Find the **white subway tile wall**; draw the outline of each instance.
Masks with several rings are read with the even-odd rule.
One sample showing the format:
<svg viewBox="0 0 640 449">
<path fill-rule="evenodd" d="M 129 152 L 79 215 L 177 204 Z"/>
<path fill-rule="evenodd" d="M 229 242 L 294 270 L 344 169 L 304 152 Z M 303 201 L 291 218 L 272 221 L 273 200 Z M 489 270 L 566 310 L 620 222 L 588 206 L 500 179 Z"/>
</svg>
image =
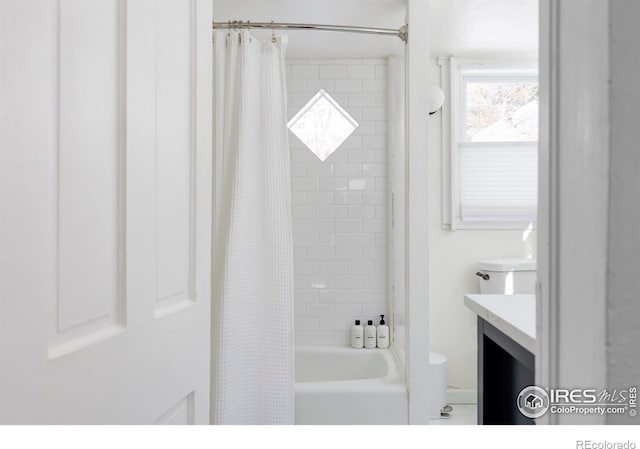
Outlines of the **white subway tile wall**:
<svg viewBox="0 0 640 449">
<path fill-rule="evenodd" d="M 379 314 L 387 314 L 386 282 L 387 184 L 386 59 L 296 59 L 287 61 L 289 118 L 293 117 L 320 89 L 325 89 L 359 124 L 358 128 L 324 163 L 290 132 L 294 250 L 295 292 L 295 344 L 300 345 L 350 345 L 349 331 L 355 319 L 361 319 L 363 325 L 371 318 L 377 325 Z"/>
</svg>

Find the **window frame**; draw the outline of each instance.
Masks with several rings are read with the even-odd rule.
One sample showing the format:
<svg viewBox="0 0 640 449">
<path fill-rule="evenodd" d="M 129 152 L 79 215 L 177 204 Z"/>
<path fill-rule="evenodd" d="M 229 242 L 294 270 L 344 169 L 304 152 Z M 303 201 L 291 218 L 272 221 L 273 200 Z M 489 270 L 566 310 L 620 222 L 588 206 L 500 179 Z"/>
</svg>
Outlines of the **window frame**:
<svg viewBox="0 0 640 449">
<path fill-rule="evenodd" d="M 464 114 L 463 101 L 465 97 L 463 86 L 463 71 L 470 73 L 474 76 L 482 76 L 496 80 L 500 78 L 511 79 L 522 76 L 531 79 L 538 77 L 537 61 L 528 60 L 457 59 L 453 57 L 440 57 L 437 62 L 440 67 L 441 73 L 442 88 L 445 93 L 445 103 L 442 109 L 442 145 L 441 149 L 442 163 L 442 228 L 450 230 L 479 229 L 517 229 L 521 230 L 535 228 L 536 221 L 463 221 L 461 217 L 460 180 L 460 143 L 467 144 L 464 134 Z M 531 142 L 538 143 L 535 141 L 517 141 L 515 145 Z M 477 74 L 472 73 L 477 70 Z M 482 142 L 486 144 L 492 142 Z"/>
</svg>

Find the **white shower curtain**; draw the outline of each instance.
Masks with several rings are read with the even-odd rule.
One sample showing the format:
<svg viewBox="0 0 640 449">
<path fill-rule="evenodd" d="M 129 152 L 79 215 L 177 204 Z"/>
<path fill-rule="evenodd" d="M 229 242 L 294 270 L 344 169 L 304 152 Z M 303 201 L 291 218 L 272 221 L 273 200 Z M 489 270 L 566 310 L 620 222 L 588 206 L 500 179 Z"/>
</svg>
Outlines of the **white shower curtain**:
<svg viewBox="0 0 640 449">
<path fill-rule="evenodd" d="M 213 355 L 214 359 L 212 416 L 216 424 L 294 424 L 293 307 L 293 265 L 290 203 L 290 161 L 287 130 L 285 68 L 284 58 L 286 41 L 279 36 L 262 43 L 248 31 L 220 31 L 214 35 L 215 69 L 215 141 L 217 185 L 222 187 L 216 192 L 216 255 L 214 263 Z"/>
</svg>

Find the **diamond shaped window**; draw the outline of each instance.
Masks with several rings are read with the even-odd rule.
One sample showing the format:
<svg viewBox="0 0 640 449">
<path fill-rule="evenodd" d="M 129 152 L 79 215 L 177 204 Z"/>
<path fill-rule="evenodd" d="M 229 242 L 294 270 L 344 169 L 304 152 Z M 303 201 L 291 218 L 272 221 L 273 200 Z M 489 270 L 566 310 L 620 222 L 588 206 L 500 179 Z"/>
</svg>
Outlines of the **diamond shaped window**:
<svg viewBox="0 0 640 449">
<path fill-rule="evenodd" d="M 353 132 L 359 125 L 327 92 L 322 89 L 289 121 L 287 126 L 320 160 L 325 161 Z"/>
</svg>

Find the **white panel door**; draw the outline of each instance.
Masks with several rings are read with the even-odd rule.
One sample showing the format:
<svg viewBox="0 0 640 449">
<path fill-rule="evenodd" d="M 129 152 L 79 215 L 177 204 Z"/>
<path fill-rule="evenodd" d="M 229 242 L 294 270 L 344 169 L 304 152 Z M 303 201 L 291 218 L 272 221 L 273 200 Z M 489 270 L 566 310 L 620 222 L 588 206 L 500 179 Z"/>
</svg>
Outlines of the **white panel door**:
<svg viewBox="0 0 640 449">
<path fill-rule="evenodd" d="M 0 2 L 0 424 L 15 423 L 204 424 L 209 422 L 211 198 L 211 0 L 15 0 Z"/>
</svg>

